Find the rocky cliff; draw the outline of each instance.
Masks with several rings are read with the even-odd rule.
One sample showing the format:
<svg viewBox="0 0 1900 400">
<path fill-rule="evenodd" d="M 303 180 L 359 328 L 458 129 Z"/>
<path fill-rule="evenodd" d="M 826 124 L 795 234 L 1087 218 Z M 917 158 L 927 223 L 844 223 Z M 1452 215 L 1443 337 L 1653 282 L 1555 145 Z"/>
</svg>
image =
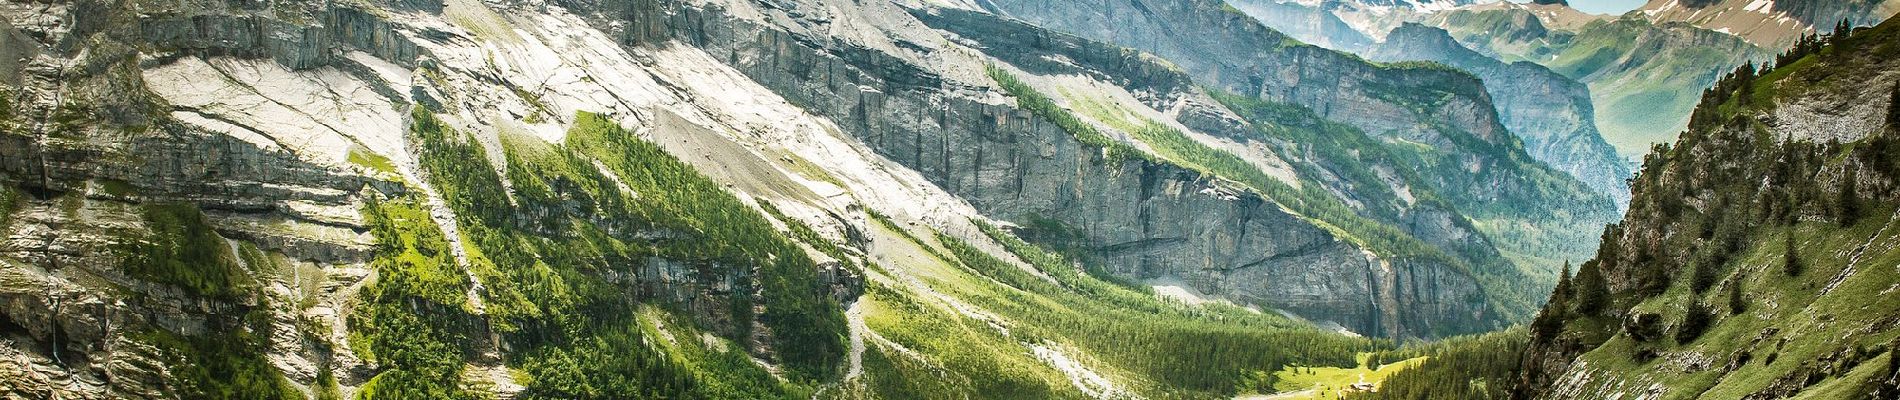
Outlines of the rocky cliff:
<svg viewBox="0 0 1900 400">
<path fill-rule="evenodd" d="M 1303 42 L 1341 51 L 1356 52 L 1363 50 L 1374 42 L 1372 38 L 1358 30 L 1321 6 L 1311 6 L 1295 2 L 1270 0 L 1237 0 L 1226 3 L 1235 10 L 1257 19 L 1263 24 Z"/>
<path fill-rule="evenodd" d="M 1893 260 L 1898 258 L 1894 225 L 1900 221 L 1893 149 L 1897 141 L 1900 66 L 1892 61 L 1898 24 L 1887 23 L 1814 54 L 1804 54 L 1771 71 L 1737 70 L 1708 91 L 1686 134 L 1672 146 L 1660 146 L 1634 183 L 1636 196 L 1627 220 L 1606 230 L 1603 251 L 1579 271 L 1575 289 L 1554 293 L 1551 307 L 1533 324 L 1531 349 L 1525 356 L 1519 391 L 1542 398 L 1593 398 L 1616 394 L 1662 396 L 1691 393 L 1737 398 L 1883 398 L 1894 394 L 1895 320 Z M 1823 103 L 1834 107 L 1822 114 L 1807 114 Z"/>
<path fill-rule="evenodd" d="M 1836 24 L 1845 21 L 1857 26 L 1872 26 L 1900 12 L 1900 2 L 1885 0 L 1843 0 L 1823 1 L 1801 0 L 1749 1 L 1673 1 L 1653 0 L 1636 10 L 1652 20 L 1686 22 L 1702 28 L 1734 34 L 1764 48 L 1784 49 L 1792 45 L 1802 36 L 1810 33 L 1831 31 Z"/>
<path fill-rule="evenodd" d="M 1381 66 L 1301 44 L 1229 59 L 1209 47 L 1175 61 L 1026 24 L 968 5 L 769 1 L 502 2 L 405 0 L 337 3 L 83 1 L 4 4 L 0 11 L 6 78 L 0 106 L 0 229 L 0 328 L 11 363 L 0 367 L 6 395 L 34 398 L 340 398 L 810 397 L 903 397 L 904 384 L 996 382 L 916 391 L 996 390 L 1074 398 L 1189 393 L 1226 395 L 1288 364 L 1340 364 L 1377 343 L 1323 332 L 1308 323 L 1228 306 L 1184 306 L 1106 281 L 1176 278 L 1227 304 L 1265 308 L 1383 338 L 1433 337 L 1489 329 L 1521 316 L 1536 283 L 1499 253 L 1495 226 L 1547 223 L 1546 215 L 1463 205 L 1529 199 L 1553 214 L 1608 216 L 1609 204 L 1534 163 L 1500 123 L 1477 79 L 1451 70 Z M 1217 21 L 1182 17 L 1183 25 L 1234 40 L 1282 37 L 1236 14 Z M 1090 243 L 1059 255 L 1016 240 L 1011 230 L 1052 246 Z M 1157 331 L 1165 341 L 1117 342 Z"/>
<path fill-rule="evenodd" d="M 1434 61 L 1474 73 L 1485 81 L 1487 91 L 1500 106 L 1499 112 L 1505 126 L 1522 139 L 1531 156 L 1577 178 L 1594 189 L 1615 199 L 1620 208 L 1628 202 L 1626 179 L 1630 169 L 1595 128 L 1597 120 L 1588 87 L 1539 65 L 1528 62 L 1505 64 L 1466 48 L 1441 29 L 1407 23 L 1386 36 L 1386 40 L 1363 54 L 1370 59 L 1390 62 L 1414 60 Z"/>
<path fill-rule="evenodd" d="M 1543 259 L 1520 266 L 1530 271 L 1554 271 L 1566 251 L 1588 252 L 1589 241 L 1558 240 L 1551 234 L 1606 221 L 1615 213 L 1606 196 L 1589 199 L 1588 188 L 1529 158 L 1518 139 L 1504 129 L 1480 80 L 1468 74 L 1437 65 L 1368 63 L 1354 56 L 1295 42 L 1245 16 L 1219 11 L 1221 6 L 1211 2 L 1114 2 L 1107 6 L 1066 2 L 1029 2 L 991 1 L 985 6 L 1032 23 L 1153 52 L 1171 61 L 1204 86 L 1270 103 L 1288 104 L 1312 111 L 1318 119 L 1333 121 L 1359 131 L 1395 152 L 1389 161 L 1356 161 L 1352 163 L 1386 163 L 1396 170 L 1431 170 L 1418 175 L 1412 189 L 1433 192 L 1418 198 L 1442 197 L 1450 203 L 1426 201 L 1362 207 L 1374 210 L 1389 206 L 1390 212 L 1366 212 L 1402 227 L 1415 226 L 1413 215 L 1430 215 L 1433 208 L 1452 210 L 1466 218 L 1494 244 L 1487 246 Z M 1333 186 L 1352 201 L 1373 204 L 1394 196 L 1360 195 L 1380 179 L 1364 179 L 1358 184 Z M 1561 217 L 1539 211 L 1509 209 L 1504 204 L 1546 204 L 1575 211 Z M 1297 165 L 1307 161 L 1346 177 L 1333 161 L 1296 153 L 1285 157 Z M 1481 254 L 1472 256 L 1481 271 L 1498 265 Z M 1494 224 L 1499 219 L 1540 221 L 1527 226 Z M 1266 124 L 1305 125 L 1285 119 L 1254 121 Z M 1467 251 L 1450 244 L 1447 253 L 1464 255 Z M 1444 234 L 1422 234 L 1427 242 Z M 1268 47 L 1241 43 L 1279 43 Z M 1425 148 L 1428 154 L 1405 155 Z"/>
<path fill-rule="evenodd" d="M 1723 73 L 1743 64 L 1766 62 L 1773 53 L 1732 35 L 1678 22 L 1654 22 L 1637 13 L 1609 19 L 1576 19 L 1546 12 L 1537 6 L 1514 5 L 1470 8 L 1435 14 L 1423 23 L 1443 28 L 1469 48 L 1505 62 L 1527 61 L 1537 63 L 1565 76 L 1588 85 L 1602 135 L 1628 159 L 1647 151 L 1650 144 L 1670 141 L 1686 122 L 1698 99 L 1695 91 L 1679 89 L 1686 87 L 1707 87 Z"/>
</svg>

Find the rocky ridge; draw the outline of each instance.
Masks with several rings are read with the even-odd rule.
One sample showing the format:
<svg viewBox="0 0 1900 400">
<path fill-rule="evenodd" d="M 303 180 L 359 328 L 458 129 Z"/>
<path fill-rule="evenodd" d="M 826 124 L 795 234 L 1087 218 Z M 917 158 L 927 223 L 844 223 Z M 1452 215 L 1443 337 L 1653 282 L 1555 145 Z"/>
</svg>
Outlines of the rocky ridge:
<svg viewBox="0 0 1900 400">
<path fill-rule="evenodd" d="M 1040 89 L 1115 88 L 1114 103 L 1180 129 L 1208 146 L 1248 151 L 1264 170 L 1288 162 L 1239 140 L 1249 123 L 1166 62 L 1135 52 L 1023 25 L 992 33 L 961 24 L 1003 24 L 992 14 L 964 13 L 965 21 L 932 20 L 946 10 L 921 5 L 714 1 L 550 4 L 456 0 L 374 3 L 128 2 L 8 3 L 3 7 L 8 49 L 28 61 L 9 65 L 0 164 L 9 209 L 0 259 L 8 352 L 23 362 L 0 370 L 14 396 L 100 398 L 180 396 L 193 336 L 242 332 L 240 368 L 277 370 L 302 394 L 371 392 L 385 372 L 406 369 L 357 321 L 390 304 L 379 297 L 408 277 L 388 259 L 390 246 L 411 248 L 450 274 L 436 276 L 452 291 L 417 294 L 408 307 L 442 317 L 424 328 L 459 335 L 461 373 L 499 397 L 546 394 L 511 370 L 532 345 L 519 331 L 550 323 L 509 296 L 542 296 L 488 266 L 518 256 L 496 236 L 531 244 L 565 241 L 596 228 L 614 243 L 651 243 L 655 252 L 616 262 L 549 263 L 551 268 L 605 267 L 563 276 L 623 292 L 630 300 L 678 311 L 690 321 L 651 337 L 678 346 L 675 334 L 700 333 L 711 348 L 733 346 L 775 373 L 801 373 L 785 337 L 811 334 L 862 339 L 879 333 L 846 329 L 842 312 L 823 308 L 858 299 L 867 279 L 907 286 L 909 272 L 854 269 L 875 248 L 878 216 L 941 231 L 1004 255 L 970 220 L 1059 221 L 1106 247 L 1091 250 L 1120 276 L 1179 276 L 1224 297 L 1388 337 L 1425 337 L 1482 329 L 1510 319 L 1469 269 L 1427 258 L 1390 257 L 1226 179 L 1166 161 L 1116 159 L 1013 103 L 984 71 L 991 64 L 1031 77 Z M 790 244 L 811 261 L 787 272 L 768 263 L 703 258 L 668 246 L 716 233 L 629 221 L 613 210 L 655 193 L 581 131 L 619 125 L 724 187 L 709 199 L 783 232 L 767 241 Z M 1362 81 L 1391 85 L 1455 83 L 1446 120 L 1458 131 L 1422 131 L 1409 110 L 1354 124 L 1383 136 L 1440 144 L 1471 137 L 1489 143 L 1511 143 L 1471 78 L 1449 72 L 1388 73 L 1313 49 L 1300 80 L 1334 65 L 1361 69 Z M 786 272 L 817 305 L 812 318 L 838 317 L 837 330 L 779 330 L 774 307 L 738 307 Z M 241 285 L 221 285 L 128 267 L 127 248 L 148 248 L 182 248 L 228 268 L 216 276 Z M 1491 249 L 1481 234 L 1449 207 L 1430 205 L 1408 211 L 1411 233 L 1447 248 Z M 1364 93 L 1339 98 L 1307 85 L 1267 86 L 1248 92 L 1344 115 L 1351 107 L 1397 108 Z M 1066 66 L 1032 65 L 1032 53 L 1067 58 Z M 676 324 L 642 311 L 632 318 L 645 326 Z M 195 242 L 163 247 L 173 228 Z M 1060 347 L 1037 350 L 1049 360 L 1071 360 Z M 802 223 L 823 240 L 792 237 Z"/>
</svg>

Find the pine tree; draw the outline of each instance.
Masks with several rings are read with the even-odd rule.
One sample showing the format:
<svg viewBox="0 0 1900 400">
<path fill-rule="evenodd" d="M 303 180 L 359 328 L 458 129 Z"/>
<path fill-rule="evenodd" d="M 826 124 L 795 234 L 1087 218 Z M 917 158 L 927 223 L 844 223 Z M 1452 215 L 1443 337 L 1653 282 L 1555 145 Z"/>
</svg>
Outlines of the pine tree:
<svg viewBox="0 0 1900 400">
<path fill-rule="evenodd" d="M 1747 304 L 1742 293 L 1744 284 L 1742 281 L 1743 277 L 1740 273 L 1736 273 L 1733 277 L 1729 286 L 1728 301 L 1728 305 L 1732 315 L 1738 315 L 1746 312 Z"/>
<path fill-rule="evenodd" d="M 1694 293 L 1701 294 L 1706 292 L 1715 283 L 1716 277 L 1716 271 L 1719 267 L 1713 260 L 1718 256 L 1711 255 L 1722 250 L 1714 249 L 1706 250 L 1710 255 L 1699 257 L 1698 261 L 1693 263 L 1691 274 L 1691 288 Z"/>
<path fill-rule="evenodd" d="M 1848 20 L 1844 19 L 1837 24 L 1833 33 L 1829 44 L 1835 46 L 1837 53 L 1841 52 L 1845 42 L 1852 37 L 1853 29 L 1853 24 Z"/>
<path fill-rule="evenodd" d="M 1843 179 L 1837 199 L 1837 206 L 1841 226 L 1846 227 L 1851 225 L 1859 219 L 1861 213 L 1857 190 L 1858 178 L 1857 169 L 1850 165 L 1845 168 Z"/>
<path fill-rule="evenodd" d="M 1573 286 L 1572 265 L 1567 259 L 1561 269 L 1559 280 L 1554 290 L 1553 299 L 1560 299 L 1566 302 L 1567 307 L 1568 301 L 1573 298 L 1574 291 Z"/>
<path fill-rule="evenodd" d="M 1789 276 L 1799 276 L 1803 270 L 1797 251 L 1795 241 L 1797 230 L 1791 227 L 1785 236 L 1784 247 L 1784 272 Z"/>
<path fill-rule="evenodd" d="M 1540 338 L 1554 338 L 1562 331 L 1568 312 L 1572 281 L 1568 262 L 1566 262 L 1557 285 L 1554 289 L 1548 302 L 1535 318 L 1532 324 L 1533 336 Z"/>
<path fill-rule="evenodd" d="M 1607 304 L 1609 295 L 1606 281 L 1600 270 L 1600 265 L 1597 261 L 1593 260 L 1583 264 L 1577 272 L 1574 282 L 1576 286 L 1576 298 L 1575 302 L 1577 313 L 1581 315 L 1598 315 Z"/>
<path fill-rule="evenodd" d="M 1691 300 L 1690 304 L 1686 307 L 1684 315 L 1676 333 L 1676 339 L 1678 343 L 1687 344 L 1692 342 L 1703 334 L 1709 326 L 1713 319 L 1712 313 L 1708 306 L 1704 305 L 1698 301 Z"/>
<path fill-rule="evenodd" d="M 1740 69 L 1736 75 L 1739 87 L 1737 95 L 1738 104 L 1744 105 L 1749 105 L 1754 94 L 1754 86 L 1757 70 L 1753 62 L 1749 62 Z"/>
<path fill-rule="evenodd" d="M 1891 130 L 1900 131 L 1900 83 L 1896 83 L 1893 93 L 1890 99 L 1890 103 L 1887 112 L 1886 124 Z"/>
</svg>

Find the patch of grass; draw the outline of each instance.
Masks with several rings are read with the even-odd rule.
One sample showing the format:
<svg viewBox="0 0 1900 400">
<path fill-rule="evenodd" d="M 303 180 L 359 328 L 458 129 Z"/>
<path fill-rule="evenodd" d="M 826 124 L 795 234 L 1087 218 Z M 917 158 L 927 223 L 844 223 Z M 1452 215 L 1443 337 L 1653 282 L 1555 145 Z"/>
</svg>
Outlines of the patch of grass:
<svg viewBox="0 0 1900 400">
<path fill-rule="evenodd" d="M 137 194 L 137 188 L 125 181 L 116 179 L 99 179 L 94 181 L 95 186 L 100 192 L 111 196 L 120 197 L 125 197 Z"/>
<path fill-rule="evenodd" d="M 179 203 L 175 204 L 149 204 L 142 207 L 141 214 L 145 227 L 150 232 L 143 237 L 125 237 L 116 247 L 123 256 L 123 266 L 128 276 L 157 283 L 172 285 L 194 295 L 225 299 L 231 299 L 245 294 L 255 283 L 250 276 L 237 265 L 235 256 L 224 239 L 216 234 L 204 216 L 195 205 Z"/>
<path fill-rule="evenodd" d="M 170 377 L 175 384 L 176 395 L 182 398 L 243 400 L 258 399 L 301 399 L 305 397 L 264 357 L 265 340 L 244 329 L 226 333 L 209 332 L 206 336 L 184 336 L 158 329 L 152 329 L 127 335 L 133 340 L 149 344 L 159 349 L 161 356 L 169 366 Z"/>
<path fill-rule="evenodd" d="M 1060 105 L 1011 73 L 999 67 L 988 65 L 985 72 L 1008 94 L 1017 99 L 1018 106 L 1056 125 L 1087 146 L 1101 149 L 1109 160 L 1117 161 L 1140 158 L 1145 159 L 1148 155 L 1131 146 L 1108 136 Z"/>
<path fill-rule="evenodd" d="M 1376 387 L 1391 375 L 1426 362 L 1430 357 L 1423 356 L 1377 365 L 1371 364 L 1370 353 L 1358 355 L 1359 365 L 1351 368 L 1333 367 L 1329 366 L 1315 367 L 1288 366 L 1274 373 L 1278 380 L 1275 389 L 1281 392 L 1313 391 L 1311 395 L 1295 397 L 1290 399 L 1341 399 L 1345 393 L 1356 391 L 1353 386 L 1359 383 L 1365 383 Z"/>
<path fill-rule="evenodd" d="M 362 400 L 420 398 L 443 399 L 477 399 L 480 395 L 467 390 L 461 375 L 466 355 L 471 352 L 470 323 L 473 319 L 464 308 L 468 282 L 448 253 L 448 242 L 418 200 L 410 199 L 372 200 L 362 210 L 375 238 L 374 255 L 370 264 L 377 274 L 374 282 L 364 287 L 358 295 L 355 310 L 348 317 L 350 344 L 357 354 L 378 366 L 377 374 L 361 386 L 355 397 Z"/>
<path fill-rule="evenodd" d="M 383 174 L 394 175 L 398 174 L 397 170 L 390 160 L 380 155 L 361 148 L 352 148 L 348 153 L 347 160 L 351 163 L 366 168 L 371 171 L 378 172 Z"/>
<path fill-rule="evenodd" d="M 903 292 L 880 285 L 870 285 L 862 299 L 867 326 L 893 342 L 933 358 L 941 369 L 955 375 L 933 374 L 898 374 L 902 370 L 873 371 L 876 392 L 880 395 L 914 394 L 919 387 L 948 388 L 949 392 L 926 395 L 922 398 L 948 398 L 981 397 L 1002 394 L 1040 399 L 1085 398 L 1070 386 L 1063 376 L 1032 358 L 1020 344 L 985 323 L 918 300 L 926 296 Z M 901 354 L 879 353 L 893 361 L 910 361 Z M 927 383 L 918 380 L 936 381 Z"/>
<path fill-rule="evenodd" d="M 801 156 L 790 152 L 782 152 L 781 155 L 784 159 L 784 165 L 794 173 L 806 178 L 832 184 L 839 187 L 845 187 L 844 182 L 832 174 Z"/>
<path fill-rule="evenodd" d="M 0 230 L 9 227 L 12 221 L 12 214 L 17 211 L 21 203 L 21 196 L 15 189 L 5 186 L 0 186 Z"/>
</svg>

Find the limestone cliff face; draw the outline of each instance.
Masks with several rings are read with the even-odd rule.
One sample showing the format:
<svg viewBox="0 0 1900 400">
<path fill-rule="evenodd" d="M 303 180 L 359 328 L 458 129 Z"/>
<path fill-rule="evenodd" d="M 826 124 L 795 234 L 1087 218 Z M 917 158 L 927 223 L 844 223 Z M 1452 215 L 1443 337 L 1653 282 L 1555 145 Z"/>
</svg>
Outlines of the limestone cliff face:
<svg viewBox="0 0 1900 400">
<path fill-rule="evenodd" d="M 1527 62 L 1503 63 L 1466 48 L 1441 29 L 1408 23 L 1396 29 L 1384 41 L 1363 54 L 1374 60 L 1392 62 L 1417 60 L 1438 62 L 1474 73 L 1484 80 L 1486 90 L 1499 104 L 1499 112 L 1505 126 L 1523 140 L 1526 149 L 1533 157 L 1577 178 L 1596 190 L 1615 199 L 1621 208 L 1627 203 L 1629 166 L 1602 137 L 1596 128 L 1596 117 L 1588 87 L 1539 65 Z"/>
<path fill-rule="evenodd" d="M 1288 42 L 1288 36 L 1264 26 L 1244 15 L 1222 12 L 1220 2 L 1127 0 L 1102 3 L 1074 1 L 1004 1 L 986 1 L 1004 14 L 1062 32 L 1151 52 L 1178 64 L 1200 83 L 1243 95 L 1306 106 L 1326 117 L 1356 126 L 1367 133 L 1435 144 L 1451 144 L 1442 134 L 1420 127 L 1421 120 L 1440 119 L 1457 129 L 1486 142 L 1501 143 L 1510 140 L 1491 109 L 1491 101 L 1476 78 L 1452 71 L 1384 68 L 1335 51 Z M 1445 104 L 1430 110 L 1414 110 L 1405 103 L 1403 92 L 1426 93 L 1420 97 L 1447 96 Z"/>
<path fill-rule="evenodd" d="M 243 359 L 285 376 L 297 392 L 351 394 L 402 368 L 365 339 L 372 312 L 430 316 L 424 333 L 446 333 L 449 373 L 503 399 L 524 393 L 511 363 L 528 351 L 523 329 L 563 336 L 562 311 L 519 299 L 559 291 L 512 289 L 557 280 L 497 271 L 561 270 L 560 280 L 584 280 L 609 319 L 649 305 L 685 315 L 696 336 L 766 377 L 791 368 L 783 337 L 805 335 L 820 344 L 841 342 L 845 328 L 836 306 L 862 292 L 868 209 L 986 246 L 971 220 L 1058 224 L 1076 231 L 1103 268 L 1130 278 L 1180 278 L 1209 293 L 1388 338 L 1435 337 L 1499 327 L 1529 305 L 1501 303 L 1499 281 L 1526 282 L 1462 204 L 1576 191 L 1577 183 L 1513 179 L 1532 163 L 1498 119 L 1476 78 L 1455 71 L 1382 67 L 1307 45 L 1254 53 L 1199 47 L 1173 61 L 967 9 L 883 2 L 614 0 L 549 3 L 409 0 L 322 3 L 87 1 L 0 5 L 0 83 L 0 196 L 10 208 L 0 220 L 1 355 L 25 362 L 0 365 L 0 395 L 72 398 L 182 397 L 180 378 L 190 367 L 164 337 L 243 339 Z M 1116 157 L 1018 105 L 984 71 L 990 64 L 1025 72 L 1050 89 L 1092 88 L 1205 146 L 1246 154 L 1247 162 L 1287 175 L 1450 257 L 1394 256 L 1236 182 L 1154 157 Z M 765 227 L 742 239 L 789 249 L 762 259 L 695 255 L 720 229 L 630 219 L 705 204 L 662 203 L 666 187 L 645 187 L 618 166 L 632 154 L 592 153 L 603 145 L 568 134 L 591 124 L 622 126 L 672 159 L 708 178 L 697 199 L 729 205 L 708 215 Z M 1403 163 L 1292 155 L 1302 144 L 1258 136 L 1259 128 L 1197 85 L 1312 109 L 1321 124 L 1346 125 L 1405 147 L 1456 149 L 1418 153 L 1449 173 L 1421 175 Z M 136 269 L 130 249 L 186 250 L 210 260 L 187 271 L 229 272 L 212 282 Z M 1180 20 L 1215 41 L 1281 38 L 1242 16 Z M 383 296 L 378 287 L 417 278 L 390 266 L 424 265 L 431 296 Z M 752 300 L 785 296 L 824 297 L 793 317 Z M 588 241 L 601 254 L 564 258 L 549 243 Z M 807 332 L 777 328 L 783 319 L 838 317 Z M 1104 121 L 1091 121 L 1124 142 L 1154 150 Z M 1182 2 L 1161 11 L 1203 10 L 1212 3 Z M 1592 213 L 1598 208 L 1565 203 L 1557 209 Z M 1492 221 L 1529 217 L 1485 210 Z M 692 343 L 663 334 L 645 343 Z M 838 363 L 845 349 L 812 356 Z"/>
<path fill-rule="evenodd" d="M 253 362 L 280 373 L 305 395 L 340 388 L 346 395 L 389 365 L 362 357 L 353 324 L 365 302 L 363 288 L 391 278 L 377 275 L 378 238 L 363 211 L 378 199 L 414 198 L 432 201 L 422 226 L 441 229 L 469 291 L 455 329 L 480 349 L 468 362 L 504 398 L 521 391 L 500 366 L 501 339 L 483 305 L 487 297 L 469 254 L 455 228 L 459 217 L 415 159 L 422 146 L 404 132 L 411 106 L 520 108 L 523 92 L 508 92 L 503 72 L 460 70 L 454 55 L 438 55 L 468 31 L 390 18 L 443 12 L 443 3 L 399 2 L 389 4 L 113 3 L 87 2 L 15 3 L 0 8 L 0 40 L 7 41 L 0 100 L 0 205 L 0 332 L 9 344 L 0 350 L 11 362 L 0 368 L 0 396 L 36 398 L 189 398 L 181 378 L 194 362 L 180 344 L 203 338 L 245 338 L 217 357 Z M 757 290 L 757 267 L 655 257 L 627 266 L 628 275 L 599 277 L 619 285 L 626 297 L 696 313 L 712 330 L 765 357 L 774 354 L 769 331 L 742 338 L 733 333 L 758 322 L 726 305 Z M 197 240 L 159 251 L 205 253 L 213 262 L 183 266 L 221 279 L 210 285 L 132 269 L 140 247 L 169 240 L 181 228 Z M 828 258 L 817 273 L 831 295 L 846 301 L 861 292 L 861 278 Z M 554 209 L 525 208 L 524 214 L 547 217 L 599 207 L 585 198 Z M 447 81 L 489 79 L 480 92 L 461 92 Z M 660 242 L 676 232 L 615 232 Z M 543 231 L 544 237 L 561 238 L 573 232 Z M 560 106 L 560 99 L 546 99 L 542 107 Z M 487 92 L 509 99 L 477 98 Z"/>
<path fill-rule="evenodd" d="M 999 12 L 1053 29 L 1152 52 L 1178 65 L 1201 84 L 1237 94 L 1307 107 L 1324 117 L 1351 125 L 1382 140 L 1423 143 L 1462 162 L 1479 165 L 1467 174 L 1448 173 L 1427 175 L 1428 187 L 1457 199 L 1518 198 L 1530 203 L 1566 202 L 1582 214 L 1599 213 L 1602 197 L 1573 202 L 1566 199 L 1523 199 L 1522 187 L 1544 185 L 1576 187 L 1572 179 L 1546 183 L 1515 177 L 1488 176 L 1490 171 L 1517 168 L 1523 147 L 1501 122 L 1494 101 L 1479 78 L 1452 69 L 1372 64 L 1351 55 L 1286 41 L 1287 36 L 1263 26 L 1249 17 L 1221 11 L 1219 2 L 1127 0 L 1103 4 L 1062 1 L 989 1 Z M 1482 220 L 1490 217 L 1480 210 L 1464 210 Z"/>
<path fill-rule="evenodd" d="M 1724 31 L 1766 48 L 1777 49 L 1790 47 L 1803 35 L 1818 31 L 1822 33 L 1832 30 L 1835 25 L 1843 20 L 1862 27 L 1876 25 L 1900 11 L 1900 4 L 1889 0 L 1782 0 L 1763 2 L 1712 0 L 1674 2 L 1653 0 L 1638 9 L 1654 20 L 1686 22 L 1706 29 Z"/>
<path fill-rule="evenodd" d="M 1326 9 L 1329 5 L 1311 6 L 1295 2 L 1270 0 L 1238 0 L 1228 2 L 1234 9 L 1259 20 L 1263 24 L 1304 42 L 1332 49 L 1358 53 L 1373 44 L 1374 40 Z"/>
<path fill-rule="evenodd" d="M 1356 331 L 1391 337 L 1426 336 L 1461 330 L 1458 324 L 1488 325 L 1502 317 L 1483 303 L 1484 296 L 1470 276 L 1438 262 L 1382 260 L 1254 194 L 1173 165 L 1112 161 L 1045 120 L 1002 104 L 983 83 L 939 75 L 934 66 L 957 55 L 905 42 L 903 35 L 887 33 L 890 44 L 845 42 L 828 46 L 810 33 L 736 17 L 719 8 L 682 7 L 656 10 L 672 21 L 688 21 L 672 28 L 681 39 L 729 56 L 725 61 L 804 108 L 831 118 L 866 144 L 992 216 L 1027 224 L 1046 217 L 1081 230 L 1110 269 L 1136 278 L 1179 277 L 1213 293 L 1286 310 L 1313 319 L 1336 321 Z M 1070 41 L 1045 48 L 989 48 L 1012 59 L 1057 51 L 1083 70 L 1110 74 L 1120 82 L 1158 94 L 1189 88 L 1186 77 L 1125 51 L 1037 30 L 1020 39 Z M 908 17 L 903 9 L 866 6 L 862 14 Z M 767 11 L 772 18 L 792 17 Z M 761 36 L 732 32 L 766 32 Z"/>
</svg>

